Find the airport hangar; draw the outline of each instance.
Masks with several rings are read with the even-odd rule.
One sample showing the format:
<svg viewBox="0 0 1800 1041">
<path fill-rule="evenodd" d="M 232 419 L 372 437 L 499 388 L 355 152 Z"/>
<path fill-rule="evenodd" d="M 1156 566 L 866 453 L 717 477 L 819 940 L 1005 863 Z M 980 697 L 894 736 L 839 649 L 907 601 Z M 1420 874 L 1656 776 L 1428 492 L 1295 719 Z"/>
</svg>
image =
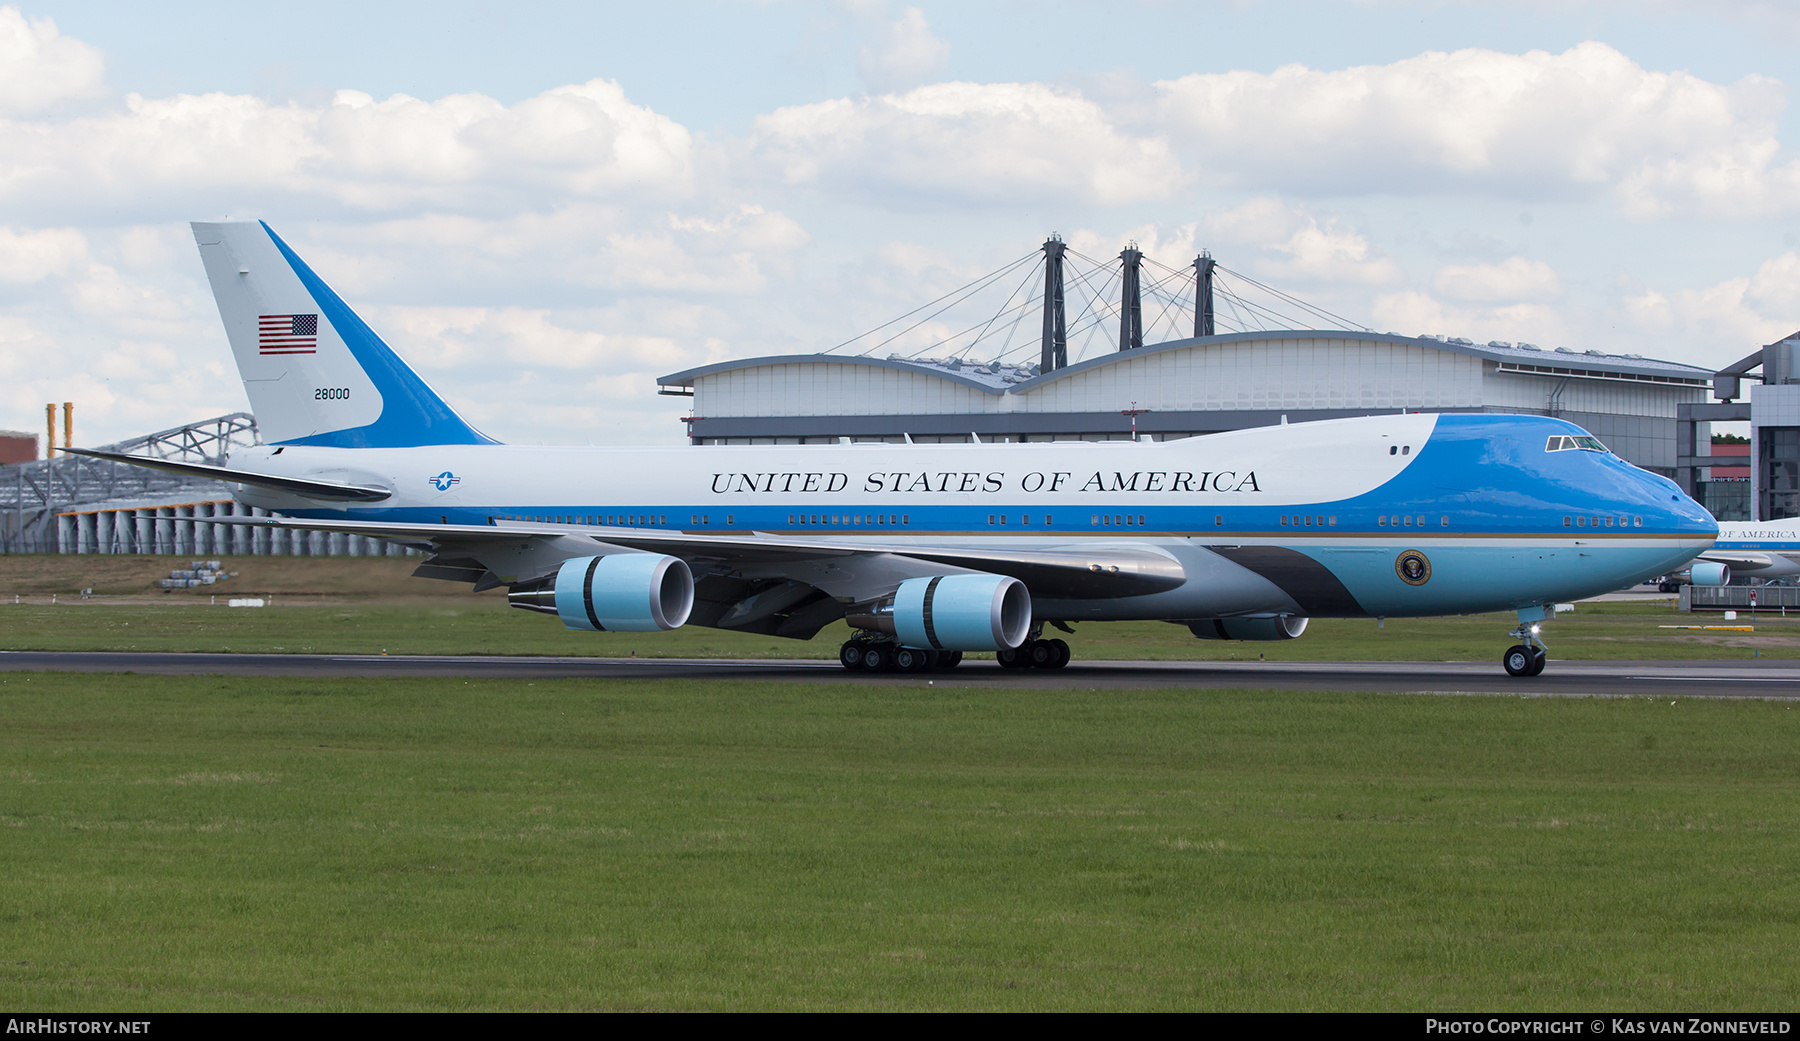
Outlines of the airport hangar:
<svg viewBox="0 0 1800 1041">
<path fill-rule="evenodd" d="M 697 367 L 660 378 L 659 393 L 693 396 L 688 435 L 694 444 L 828 443 L 840 440 L 889 442 L 1123 440 L 1134 436 L 1160 440 L 1292 422 L 1407 412 L 1504 412 L 1559 416 L 1584 427 L 1629 462 L 1673 478 L 1677 474 L 1677 409 L 1706 402 L 1712 370 L 1631 355 L 1342 330 L 1284 330 L 1205 335 L 1134 347 L 1065 366 L 969 364 L 955 360 L 813 354 L 752 358 Z"/>
</svg>

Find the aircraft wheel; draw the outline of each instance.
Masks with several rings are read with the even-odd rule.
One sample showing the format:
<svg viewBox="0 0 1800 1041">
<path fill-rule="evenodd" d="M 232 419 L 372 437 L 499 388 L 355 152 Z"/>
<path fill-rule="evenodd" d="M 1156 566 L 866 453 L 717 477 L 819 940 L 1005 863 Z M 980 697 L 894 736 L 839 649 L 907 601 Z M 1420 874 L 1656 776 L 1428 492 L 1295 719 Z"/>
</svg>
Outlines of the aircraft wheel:
<svg viewBox="0 0 1800 1041">
<path fill-rule="evenodd" d="M 935 667 L 941 669 L 948 669 L 957 667 L 963 659 L 963 652 L 959 650 L 938 652 Z"/>
<path fill-rule="evenodd" d="M 1053 639 L 1048 642 L 1055 648 L 1056 654 L 1055 660 L 1048 667 L 1058 669 L 1064 668 L 1070 662 L 1072 655 L 1069 645 L 1061 639 Z"/>
<path fill-rule="evenodd" d="M 856 641 L 847 641 L 840 647 L 840 663 L 847 669 L 857 669 L 861 664 L 863 644 Z"/>
<path fill-rule="evenodd" d="M 1528 675 L 1537 676 L 1543 672 L 1547 662 L 1547 654 L 1545 650 L 1540 648 L 1533 648 L 1533 660 Z"/>
<path fill-rule="evenodd" d="M 1534 661 L 1534 649 L 1521 644 L 1509 648 L 1503 656 L 1503 666 L 1508 674 L 1515 677 L 1523 677 L 1533 675 L 1532 668 Z"/>
<path fill-rule="evenodd" d="M 870 643 L 863 647 L 861 653 L 861 665 L 864 670 L 871 673 L 887 671 L 893 664 L 893 654 L 894 648 L 890 645 L 879 643 Z"/>
<path fill-rule="evenodd" d="M 1013 669 L 1028 667 L 1029 661 L 1022 648 L 1002 648 L 996 652 L 996 660 L 1002 668 Z"/>
<path fill-rule="evenodd" d="M 931 667 L 932 652 L 908 647 L 901 646 L 892 650 L 894 671 L 913 673 L 925 671 Z"/>
<path fill-rule="evenodd" d="M 1055 668 L 1058 655 L 1052 641 L 1036 640 L 1028 643 L 1024 649 L 1030 666 L 1034 668 Z"/>
</svg>

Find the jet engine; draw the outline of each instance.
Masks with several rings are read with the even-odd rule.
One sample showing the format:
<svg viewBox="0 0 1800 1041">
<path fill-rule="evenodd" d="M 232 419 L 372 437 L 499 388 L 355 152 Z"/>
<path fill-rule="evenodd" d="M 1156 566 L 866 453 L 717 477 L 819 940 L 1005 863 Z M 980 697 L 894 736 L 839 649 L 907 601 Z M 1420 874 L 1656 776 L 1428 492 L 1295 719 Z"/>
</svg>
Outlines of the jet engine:
<svg viewBox="0 0 1800 1041">
<path fill-rule="evenodd" d="M 1212 640 L 1261 641 L 1296 639 L 1303 634 L 1308 624 L 1308 617 L 1295 615 L 1272 616 L 1221 618 L 1190 620 L 1186 623 L 1196 638 Z"/>
<path fill-rule="evenodd" d="M 647 553 L 621 553 L 602 556 L 574 558 L 564 561 L 554 576 L 510 588 L 509 601 L 512 606 L 557 615 L 569 630 L 647 632 L 677 628 L 686 622 L 694 604 L 694 581 L 689 567 L 679 558 Z"/>
<path fill-rule="evenodd" d="M 964 651 L 1013 649 L 1024 643 L 1031 629 L 1032 606 L 1025 584 L 1013 577 L 988 574 L 959 574 L 904 580 L 898 587 L 891 610 L 895 634 L 902 645 L 915 648 Z"/>
<path fill-rule="evenodd" d="M 1723 563 L 1704 561 L 1697 561 L 1690 567 L 1690 582 L 1697 586 L 1722 586 L 1729 585 L 1731 577 L 1730 567 Z"/>
</svg>

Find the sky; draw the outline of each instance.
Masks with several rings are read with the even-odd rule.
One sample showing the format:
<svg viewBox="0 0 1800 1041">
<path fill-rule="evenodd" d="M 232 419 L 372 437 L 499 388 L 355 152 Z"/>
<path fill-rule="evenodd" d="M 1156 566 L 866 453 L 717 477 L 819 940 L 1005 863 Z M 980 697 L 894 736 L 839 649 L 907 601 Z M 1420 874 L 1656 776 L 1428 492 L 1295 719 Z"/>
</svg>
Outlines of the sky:
<svg viewBox="0 0 1800 1041">
<path fill-rule="evenodd" d="M 707 362 L 828 349 L 1025 255 L 1055 232 L 1086 256 L 1109 258 L 1133 241 L 1153 260 L 1180 269 L 1205 248 L 1226 267 L 1377 330 L 1631 353 L 1718 368 L 1800 327 L 1800 120 L 1789 101 L 1800 6 L 1751 0 L 1220 3 L 884 2 L 131 4 L 89 1 L 0 6 L 0 427 L 39 430 L 44 402 L 76 401 L 78 444 L 104 443 L 248 407 L 186 222 L 224 217 L 265 219 L 472 423 L 504 442 L 562 444 L 678 444 L 689 399 L 656 395 L 656 377 Z M 883 349 L 918 350 L 997 309 L 988 303 L 923 326 Z M 1116 346 L 1107 333 L 1070 346 L 1076 358 Z"/>
</svg>

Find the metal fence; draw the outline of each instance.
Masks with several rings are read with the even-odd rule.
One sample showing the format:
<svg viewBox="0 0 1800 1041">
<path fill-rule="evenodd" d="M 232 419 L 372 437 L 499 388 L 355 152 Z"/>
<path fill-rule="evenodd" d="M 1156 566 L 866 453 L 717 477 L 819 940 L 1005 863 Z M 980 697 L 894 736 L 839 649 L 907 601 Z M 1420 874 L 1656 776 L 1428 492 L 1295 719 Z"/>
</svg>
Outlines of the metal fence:
<svg viewBox="0 0 1800 1041">
<path fill-rule="evenodd" d="M 1714 587 L 1683 585 L 1680 591 L 1679 611 L 1771 609 L 1800 609 L 1800 586 L 1722 586 Z"/>
</svg>

